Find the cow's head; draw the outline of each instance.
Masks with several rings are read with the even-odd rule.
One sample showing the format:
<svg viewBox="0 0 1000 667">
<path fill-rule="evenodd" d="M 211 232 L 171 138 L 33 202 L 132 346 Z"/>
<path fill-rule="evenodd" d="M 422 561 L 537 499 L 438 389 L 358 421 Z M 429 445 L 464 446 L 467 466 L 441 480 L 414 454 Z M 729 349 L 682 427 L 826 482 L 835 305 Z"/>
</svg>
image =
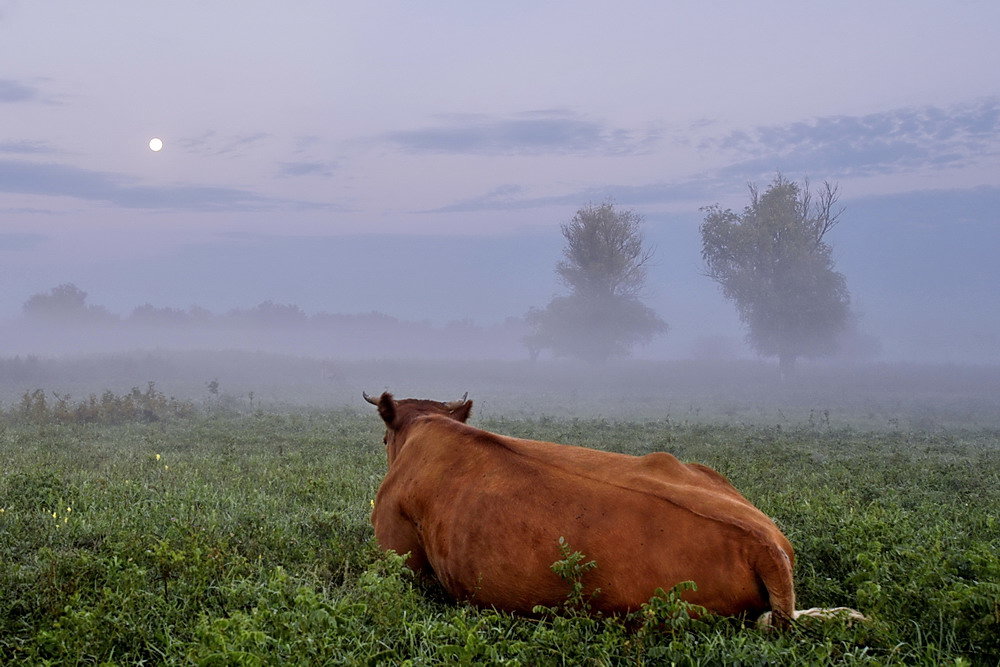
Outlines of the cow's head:
<svg viewBox="0 0 1000 667">
<path fill-rule="evenodd" d="M 468 392 L 458 401 L 443 402 L 421 399 L 407 399 L 395 400 L 390 392 L 384 392 L 377 400 L 363 392 L 364 399 L 377 407 L 380 416 L 386 424 L 384 440 L 390 465 L 398 452 L 397 436 L 414 419 L 420 416 L 435 414 L 442 415 L 463 423 L 470 417 L 473 401 L 467 400 Z"/>
</svg>

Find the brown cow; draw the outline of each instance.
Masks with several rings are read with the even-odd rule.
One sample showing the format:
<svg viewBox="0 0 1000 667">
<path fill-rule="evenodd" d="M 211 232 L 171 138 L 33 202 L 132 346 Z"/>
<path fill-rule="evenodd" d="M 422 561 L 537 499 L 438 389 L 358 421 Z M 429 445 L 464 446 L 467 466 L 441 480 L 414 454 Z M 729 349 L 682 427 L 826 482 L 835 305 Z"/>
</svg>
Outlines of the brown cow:
<svg viewBox="0 0 1000 667">
<path fill-rule="evenodd" d="M 640 457 L 498 435 L 465 425 L 473 405 L 470 399 L 447 403 L 414 399 L 395 400 L 388 391 L 376 399 L 363 394 L 385 421 L 388 470 L 376 497 L 371 519 L 380 548 L 408 555 L 407 566 L 435 576 L 453 598 L 518 613 L 531 613 L 536 604 L 554 607 L 566 600 L 567 586 L 549 567 L 559 556 L 559 537 L 599 565 L 586 575 L 587 592 L 601 589 L 591 602 L 593 610 L 609 614 L 635 611 L 660 588 L 667 590 L 680 582 L 694 580 L 698 590 L 684 592 L 684 599 L 721 615 L 765 615 L 764 622 L 783 626 L 796 616 L 792 576 L 793 548 L 771 519 L 753 506 L 720 473 L 700 464 L 684 464 L 665 452 Z"/>
</svg>

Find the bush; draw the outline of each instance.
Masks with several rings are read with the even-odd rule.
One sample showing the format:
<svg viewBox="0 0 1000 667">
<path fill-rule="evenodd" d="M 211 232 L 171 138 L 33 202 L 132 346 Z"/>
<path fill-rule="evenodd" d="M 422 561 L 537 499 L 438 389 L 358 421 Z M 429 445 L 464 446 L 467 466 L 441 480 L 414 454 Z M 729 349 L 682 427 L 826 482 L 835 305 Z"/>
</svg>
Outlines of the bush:
<svg viewBox="0 0 1000 667">
<path fill-rule="evenodd" d="M 53 394 L 55 401 L 51 406 L 47 401 L 45 391 L 38 389 L 24 393 L 17 408 L 2 416 L 9 421 L 39 425 L 76 423 L 119 424 L 133 422 L 152 422 L 170 418 L 182 418 L 194 415 L 194 404 L 188 401 L 180 401 L 157 390 L 154 382 L 149 382 L 145 392 L 134 386 L 130 392 L 118 396 L 108 389 L 98 398 L 96 394 L 90 394 L 88 398 L 73 404 L 71 395 Z"/>
</svg>

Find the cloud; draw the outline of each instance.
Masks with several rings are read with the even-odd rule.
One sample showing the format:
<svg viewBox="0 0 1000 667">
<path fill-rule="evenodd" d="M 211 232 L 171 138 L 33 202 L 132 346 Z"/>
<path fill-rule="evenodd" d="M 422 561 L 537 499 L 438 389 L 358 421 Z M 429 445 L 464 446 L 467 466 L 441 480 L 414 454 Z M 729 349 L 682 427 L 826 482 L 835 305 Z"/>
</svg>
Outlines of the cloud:
<svg viewBox="0 0 1000 667">
<path fill-rule="evenodd" d="M 223 156 L 241 156 L 247 148 L 265 139 L 270 138 L 271 134 L 264 132 L 247 133 L 235 135 L 220 135 L 214 130 L 209 130 L 196 137 L 178 138 L 176 144 L 187 152 L 197 154 Z"/>
<path fill-rule="evenodd" d="M 955 168 L 971 165 L 984 158 L 995 158 L 1000 147 L 1000 103 L 995 97 L 976 102 L 948 107 L 909 107 L 861 116 L 829 116 L 784 125 L 762 126 L 746 131 L 736 131 L 722 137 L 706 140 L 701 147 L 722 149 L 742 159 L 731 167 L 745 170 L 760 169 L 821 172 L 826 176 L 868 175 L 907 172 L 927 168 Z"/>
<path fill-rule="evenodd" d="M 279 175 L 292 177 L 303 176 L 321 176 L 328 177 L 332 175 L 336 167 L 335 163 L 316 161 L 298 161 L 281 163 L 279 170 Z"/>
<path fill-rule="evenodd" d="M 65 211 L 59 211 L 47 208 L 27 207 L 9 207 L 7 208 L 0 209 L 0 214 L 15 216 L 38 215 L 53 216 L 65 214 Z"/>
<path fill-rule="evenodd" d="M 232 211 L 263 210 L 282 207 L 311 208 L 329 208 L 329 205 L 264 197 L 249 191 L 233 188 L 202 186 L 153 186 L 137 185 L 132 180 L 117 175 L 58 164 L 10 160 L 0 160 L 0 192 L 53 196 L 63 196 L 92 201 L 103 201 L 127 208 L 192 210 L 199 211 Z"/>
<path fill-rule="evenodd" d="M 511 117 L 493 117 L 485 115 L 455 115 L 442 117 L 443 123 L 435 127 L 393 132 L 384 135 L 384 139 L 409 152 L 493 155 L 586 154 L 633 154 L 645 152 L 658 137 L 652 132 L 637 134 L 627 130 L 611 128 L 601 123 L 584 119 L 572 113 L 563 111 L 540 111 L 517 114 Z"/>
<path fill-rule="evenodd" d="M 704 152 L 720 151 L 731 159 L 728 164 L 673 181 L 633 185 L 612 185 L 588 188 L 561 195 L 527 198 L 526 189 L 508 184 L 494 190 L 444 206 L 432 212 L 524 209 L 557 205 L 577 205 L 610 197 L 625 205 L 670 204 L 689 201 L 708 201 L 743 188 L 748 181 L 769 180 L 778 169 L 788 174 L 832 179 L 850 176 L 864 176 L 959 168 L 996 158 L 1000 150 L 1000 100 L 990 99 L 949 107 L 902 108 L 860 116 L 830 116 L 781 125 L 764 126 L 734 131 L 701 141 L 697 147 Z"/>
<path fill-rule="evenodd" d="M 296 153 L 302 153 L 322 143 L 322 138 L 317 135 L 303 135 L 295 138 L 294 143 Z"/>
<path fill-rule="evenodd" d="M 482 195 L 459 201 L 453 204 L 424 212 L 432 213 L 443 212 L 463 212 L 487 210 L 507 210 L 513 208 L 519 208 L 521 203 L 534 200 L 527 200 L 520 196 L 525 189 L 517 185 L 509 184 L 500 186 Z"/>
<path fill-rule="evenodd" d="M 41 234 L 31 233 L 0 233 L 0 251 L 14 251 L 29 250 L 34 248 L 48 240 L 47 236 Z"/>
<path fill-rule="evenodd" d="M 39 99 L 39 93 L 37 89 L 33 87 L 17 81 L 9 79 L 0 79 L 0 103 L 13 103 L 34 101 Z"/>
<path fill-rule="evenodd" d="M 52 153 L 57 152 L 43 142 L 22 140 L 20 141 L 10 141 L 0 142 L 0 153 L 23 154 L 39 154 Z"/>
<path fill-rule="evenodd" d="M 613 185 L 583 189 L 564 194 L 539 197 L 524 197 L 525 188 L 512 184 L 501 186 L 483 195 L 472 197 L 424 213 L 470 212 L 488 210 L 516 210 L 560 206 L 577 206 L 590 202 L 598 202 L 610 199 L 622 204 L 631 205 L 652 204 L 705 199 L 716 195 L 718 191 L 718 179 L 701 177 L 673 183 L 655 183 L 637 186 Z"/>
</svg>

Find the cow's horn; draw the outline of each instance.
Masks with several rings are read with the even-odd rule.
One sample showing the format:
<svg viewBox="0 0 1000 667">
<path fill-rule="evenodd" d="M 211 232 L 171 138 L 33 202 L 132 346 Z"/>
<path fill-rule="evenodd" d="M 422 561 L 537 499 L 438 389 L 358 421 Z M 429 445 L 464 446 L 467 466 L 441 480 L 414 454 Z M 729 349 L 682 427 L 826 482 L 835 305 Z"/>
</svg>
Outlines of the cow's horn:
<svg viewBox="0 0 1000 667">
<path fill-rule="evenodd" d="M 454 410 L 460 407 L 465 403 L 468 396 L 468 392 L 465 392 L 462 398 L 456 401 L 449 402 L 445 404 L 448 410 Z"/>
<path fill-rule="evenodd" d="M 377 406 L 379 404 L 378 400 L 373 398 L 363 391 L 362 393 L 365 400 L 370 403 Z"/>
</svg>

